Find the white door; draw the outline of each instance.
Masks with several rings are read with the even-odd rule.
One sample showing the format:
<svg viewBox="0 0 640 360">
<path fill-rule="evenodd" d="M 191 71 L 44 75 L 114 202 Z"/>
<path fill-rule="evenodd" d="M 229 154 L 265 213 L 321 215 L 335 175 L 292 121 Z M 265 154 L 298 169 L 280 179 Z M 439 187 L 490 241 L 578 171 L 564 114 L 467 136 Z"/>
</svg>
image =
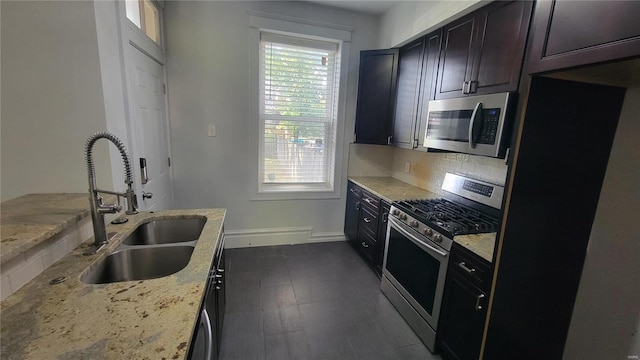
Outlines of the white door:
<svg viewBox="0 0 640 360">
<path fill-rule="evenodd" d="M 132 93 L 132 103 L 133 114 L 131 127 L 132 133 L 133 152 L 135 156 L 132 160 L 137 173 L 135 177 L 139 209 L 144 210 L 160 210 L 172 208 L 173 202 L 171 177 L 169 165 L 169 149 L 167 125 L 165 115 L 164 70 L 162 65 L 133 46 L 128 45 L 130 68 L 129 74 Z"/>
</svg>

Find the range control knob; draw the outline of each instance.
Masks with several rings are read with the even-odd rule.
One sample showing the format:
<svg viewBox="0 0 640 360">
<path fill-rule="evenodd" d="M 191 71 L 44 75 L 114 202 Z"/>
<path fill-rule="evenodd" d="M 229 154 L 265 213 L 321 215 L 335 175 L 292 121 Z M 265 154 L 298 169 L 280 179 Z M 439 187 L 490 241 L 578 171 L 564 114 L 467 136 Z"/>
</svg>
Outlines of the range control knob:
<svg viewBox="0 0 640 360">
<path fill-rule="evenodd" d="M 424 234 L 428 236 L 432 236 L 433 234 L 433 230 L 430 228 L 425 228 L 424 230 Z"/>
<path fill-rule="evenodd" d="M 434 237 L 434 240 L 439 243 L 443 242 L 442 241 L 442 235 L 438 234 L 437 233 Z"/>
<path fill-rule="evenodd" d="M 415 220 L 411 220 L 409 223 L 410 226 L 414 227 L 418 227 L 418 221 Z"/>
<path fill-rule="evenodd" d="M 399 216 L 397 215 L 401 212 L 399 210 L 395 209 L 393 209 L 391 213 L 392 215 L 397 216 Z"/>
<path fill-rule="evenodd" d="M 400 213 L 399 217 L 401 220 L 405 220 L 407 219 L 407 215 L 404 213 Z"/>
</svg>

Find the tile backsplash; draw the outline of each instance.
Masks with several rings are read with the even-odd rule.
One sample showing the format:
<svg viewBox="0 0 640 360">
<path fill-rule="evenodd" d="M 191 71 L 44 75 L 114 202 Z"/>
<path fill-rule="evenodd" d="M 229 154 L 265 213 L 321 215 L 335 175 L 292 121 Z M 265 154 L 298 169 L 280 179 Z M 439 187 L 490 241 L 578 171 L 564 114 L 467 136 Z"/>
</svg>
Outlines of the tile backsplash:
<svg viewBox="0 0 640 360">
<path fill-rule="evenodd" d="M 392 177 L 424 189 L 441 194 L 441 185 L 447 172 L 464 175 L 481 180 L 500 185 L 504 185 L 507 173 L 507 166 L 504 160 L 474 155 L 454 153 L 429 153 L 406 149 L 394 148 L 394 153 L 392 169 Z M 409 173 L 405 172 L 407 163 L 409 163 Z"/>
<path fill-rule="evenodd" d="M 360 144 L 351 144 L 349 159 L 349 176 L 389 176 L 413 185 L 438 194 L 442 194 L 441 185 L 447 172 L 464 175 L 496 184 L 504 185 L 507 173 L 507 166 L 504 160 L 474 155 L 454 153 L 431 153 L 384 146 Z M 405 172 L 408 163 L 409 172 Z"/>
</svg>

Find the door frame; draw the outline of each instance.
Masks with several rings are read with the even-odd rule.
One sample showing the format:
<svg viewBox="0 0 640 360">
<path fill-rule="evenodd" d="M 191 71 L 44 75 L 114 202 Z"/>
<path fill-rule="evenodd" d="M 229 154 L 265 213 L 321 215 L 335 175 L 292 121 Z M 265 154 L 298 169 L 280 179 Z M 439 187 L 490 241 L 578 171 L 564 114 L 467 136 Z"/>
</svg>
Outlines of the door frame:
<svg viewBox="0 0 640 360">
<path fill-rule="evenodd" d="M 133 122 L 135 117 L 134 108 L 134 92 L 130 81 L 132 74 L 132 60 L 129 52 L 132 47 L 141 52 L 162 66 L 164 93 L 164 122 L 166 133 L 166 143 L 171 164 L 169 168 L 169 201 L 172 208 L 175 204 L 173 185 L 174 181 L 173 166 L 172 153 L 168 103 L 167 88 L 166 59 L 164 51 L 165 45 L 164 16 L 164 7 L 156 1 L 152 1 L 159 11 L 160 35 L 160 46 L 147 37 L 145 33 L 130 21 L 126 16 L 125 2 L 118 1 L 116 5 L 118 24 L 120 28 L 121 38 L 120 48 L 124 82 L 123 87 L 126 118 L 125 120 L 128 134 L 128 146 L 134 171 L 134 189 L 138 197 L 138 205 L 141 210 L 146 210 L 142 197 L 142 185 L 140 179 L 140 167 L 138 159 L 140 152 L 136 130 Z"/>
</svg>

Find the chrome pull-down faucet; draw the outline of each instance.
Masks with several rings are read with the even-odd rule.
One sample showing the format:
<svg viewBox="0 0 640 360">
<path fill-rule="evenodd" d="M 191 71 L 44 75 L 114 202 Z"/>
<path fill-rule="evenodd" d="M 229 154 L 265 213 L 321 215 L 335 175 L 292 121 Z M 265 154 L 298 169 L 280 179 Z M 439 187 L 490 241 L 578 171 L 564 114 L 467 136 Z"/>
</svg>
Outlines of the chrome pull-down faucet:
<svg viewBox="0 0 640 360">
<path fill-rule="evenodd" d="M 137 199 L 133 189 L 132 170 L 130 159 L 123 142 L 113 134 L 106 132 L 97 132 L 88 138 L 85 145 L 85 154 L 87 163 L 90 199 L 90 205 L 94 234 L 94 244 L 84 255 L 94 254 L 98 251 L 108 242 L 104 214 L 111 214 L 116 213 L 122 210 L 120 203 L 120 197 L 126 198 L 127 207 L 126 214 L 129 215 L 138 213 L 137 204 Z M 96 177 L 92 151 L 93 147 L 97 140 L 102 138 L 111 141 L 119 150 L 125 166 L 125 182 L 127 185 L 127 190 L 123 193 L 112 191 L 96 189 Z M 103 197 L 99 194 L 109 194 L 117 196 L 118 204 L 104 204 Z"/>
</svg>

